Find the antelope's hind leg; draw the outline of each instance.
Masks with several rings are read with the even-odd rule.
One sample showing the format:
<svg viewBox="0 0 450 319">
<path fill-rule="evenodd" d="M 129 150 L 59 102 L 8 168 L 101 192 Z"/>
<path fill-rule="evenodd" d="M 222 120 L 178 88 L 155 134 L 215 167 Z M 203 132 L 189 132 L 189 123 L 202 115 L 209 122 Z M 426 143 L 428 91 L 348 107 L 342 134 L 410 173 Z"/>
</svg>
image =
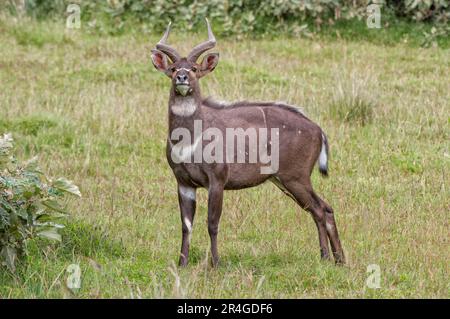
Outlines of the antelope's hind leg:
<svg viewBox="0 0 450 319">
<path fill-rule="evenodd" d="M 329 205 L 323 200 L 315 194 L 314 194 L 317 199 L 321 204 L 320 206 L 325 213 L 325 224 L 328 236 L 331 246 L 333 254 L 336 264 L 345 264 L 345 256 L 341 244 L 336 224 L 333 210 L 330 205 Z"/>
<path fill-rule="evenodd" d="M 179 263 L 180 266 L 186 266 L 188 263 L 189 248 L 191 239 L 192 232 L 195 213 L 196 207 L 196 189 L 192 187 L 178 184 L 178 196 L 181 215 L 182 229 L 182 242 Z"/>
<path fill-rule="evenodd" d="M 330 240 L 333 253 L 336 263 L 341 264 L 345 263 L 345 259 L 339 238 L 333 212 L 332 208 L 319 197 L 314 192 L 310 183 L 306 185 L 295 180 L 290 180 L 286 182 L 280 180 L 277 186 L 285 192 L 289 196 L 295 200 L 301 207 L 311 213 L 318 230 L 321 258 L 328 260 L 330 259 L 328 240 Z"/>
</svg>

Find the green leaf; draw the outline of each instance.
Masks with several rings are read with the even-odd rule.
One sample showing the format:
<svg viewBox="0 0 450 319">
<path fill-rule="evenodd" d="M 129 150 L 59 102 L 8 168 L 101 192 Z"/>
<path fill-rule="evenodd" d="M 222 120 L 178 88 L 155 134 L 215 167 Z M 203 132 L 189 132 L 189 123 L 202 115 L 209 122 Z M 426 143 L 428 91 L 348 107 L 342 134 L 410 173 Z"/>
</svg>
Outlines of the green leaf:
<svg viewBox="0 0 450 319">
<path fill-rule="evenodd" d="M 42 231 L 41 231 L 36 234 L 40 237 L 47 238 L 47 239 L 61 241 L 61 235 L 58 233 L 56 228 L 49 228 L 49 229 Z"/>
<path fill-rule="evenodd" d="M 42 200 L 42 204 L 48 208 L 54 211 L 56 211 L 62 213 L 67 213 L 60 205 L 56 200 L 52 199 L 48 199 L 43 201 Z"/>
<path fill-rule="evenodd" d="M 74 195 L 81 197 L 81 194 L 78 187 L 71 181 L 64 178 L 58 178 L 53 184 L 52 186 L 57 189 Z"/>
<path fill-rule="evenodd" d="M 44 213 L 37 215 L 36 219 L 34 219 L 38 222 L 42 222 L 42 223 L 50 221 L 52 221 L 59 218 L 63 218 L 67 216 L 67 215 L 68 214 L 59 212 L 57 213 L 51 213 L 53 214 Z"/>
</svg>

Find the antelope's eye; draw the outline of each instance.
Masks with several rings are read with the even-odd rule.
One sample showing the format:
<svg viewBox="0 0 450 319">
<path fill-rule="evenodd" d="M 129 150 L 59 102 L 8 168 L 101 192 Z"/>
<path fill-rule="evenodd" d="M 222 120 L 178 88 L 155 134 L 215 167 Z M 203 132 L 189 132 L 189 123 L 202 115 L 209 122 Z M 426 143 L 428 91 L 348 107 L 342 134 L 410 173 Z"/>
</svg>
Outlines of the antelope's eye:
<svg viewBox="0 0 450 319">
<path fill-rule="evenodd" d="M 172 71 L 170 72 L 175 72 L 176 70 L 175 66 L 174 68 L 173 66 L 170 70 Z"/>
<path fill-rule="evenodd" d="M 192 67 L 191 69 L 193 72 L 197 72 L 197 68 L 196 67 Z"/>
</svg>

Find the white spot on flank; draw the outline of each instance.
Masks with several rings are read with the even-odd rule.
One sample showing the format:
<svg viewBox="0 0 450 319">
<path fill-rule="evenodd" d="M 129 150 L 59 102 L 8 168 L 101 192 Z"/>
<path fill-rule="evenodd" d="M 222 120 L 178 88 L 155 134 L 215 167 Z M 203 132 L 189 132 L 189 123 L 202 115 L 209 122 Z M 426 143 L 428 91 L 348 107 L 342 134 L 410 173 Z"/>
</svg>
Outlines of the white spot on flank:
<svg viewBox="0 0 450 319">
<path fill-rule="evenodd" d="M 195 112 L 197 108 L 197 104 L 193 98 L 182 98 L 178 100 L 171 106 L 171 110 L 175 115 L 184 117 L 191 116 Z"/>
</svg>

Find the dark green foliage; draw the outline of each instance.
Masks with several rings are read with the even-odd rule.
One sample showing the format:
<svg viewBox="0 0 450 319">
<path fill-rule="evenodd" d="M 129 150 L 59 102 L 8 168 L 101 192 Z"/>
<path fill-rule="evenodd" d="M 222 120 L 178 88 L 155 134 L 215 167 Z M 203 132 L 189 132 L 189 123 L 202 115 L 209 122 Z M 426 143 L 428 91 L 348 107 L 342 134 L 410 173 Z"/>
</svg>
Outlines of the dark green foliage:
<svg viewBox="0 0 450 319">
<path fill-rule="evenodd" d="M 11 154 L 13 138 L 7 134 L 0 138 L 0 264 L 5 265 L 10 271 L 14 271 L 18 258 L 26 252 L 26 245 L 28 240 L 36 236 L 53 240 L 61 241 L 61 237 L 58 230 L 64 226 L 57 222 L 67 214 L 60 200 L 66 194 L 81 196 L 79 189 L 72 182 L 62 178 L 52 180 L 46 177 L 37 167 L 37 157 L 20 164 Z"/>
<path fill-rule="evenodd" d="M 124 31 L 131 22 L 138 21 L 145 26 L 145 30 L 162 30 L 169 20 L 176 21 L 176 27 L 185 30 L 190 30 L 202 23 L 205 17 L 210 17 L 214 22 L 217 33 L 222 35 L 233 34 L 276 34 L 280 32 L 287 32 L 293 34 L 309 34 L 308 27 L 316 30 L 328 25 L 334 25 L 336 21 L 352 19 L 363 20 L 367 15 L 367 6 L 372 3 L 380 3 L 382 16 L 385 21 L 389 17 L 399 17 L 412 21 L 429 21 L 441 24 L 447 24 L 450 18 L 450 6 L 447 0 L 425 0 L 421 1 L 407 0 L 398 1 L 384 0 L 373 1 L 367 0 L 282 0 L 256 1 L 230 0 L 171 0 L 91 0 L 25 0 L 26 5 L 24 11 L 29 15 L 37 18 L 52 17 L 60 18 L 66 15 L 66 9 L 69 4 L 76 3 L 80 5 L 82 20 L 88 22 L 91 28 L 110 33 L 119 33 Z M 15 0 L 9 0 L 6 5 L 10 12 L 16 15 L 19 10 Z"/>
</svg>

